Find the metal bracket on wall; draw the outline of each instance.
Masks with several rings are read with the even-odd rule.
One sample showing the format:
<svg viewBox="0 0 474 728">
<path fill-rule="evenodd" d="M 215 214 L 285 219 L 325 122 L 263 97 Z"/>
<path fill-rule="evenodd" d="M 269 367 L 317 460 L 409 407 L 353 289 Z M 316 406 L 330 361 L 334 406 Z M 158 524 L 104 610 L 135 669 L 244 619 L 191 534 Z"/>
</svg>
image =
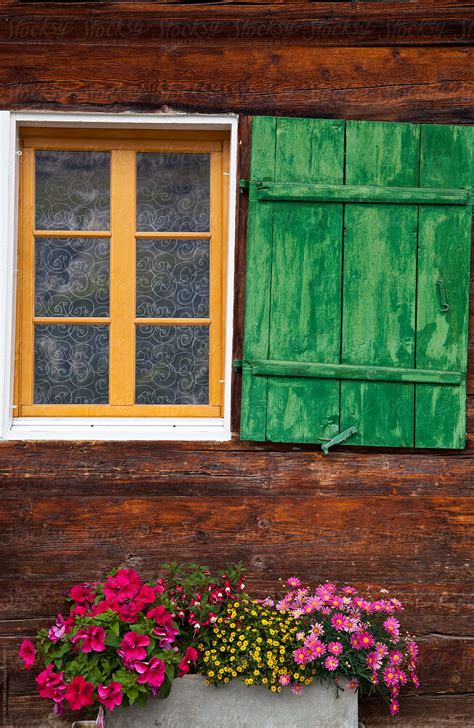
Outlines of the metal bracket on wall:
<svg viewBox="0 0 474 728">
<path fill-rule="evenodd" d="M 357 428 L 355 426 L 351 426 L 351 427 L 339 433 L 326 443 L 322 444 L 321 448 L 322 448 L 324 454 L 327 455 L 330 447 L 334 445 L 339 444 L 358 432 Z"/>
</svg>

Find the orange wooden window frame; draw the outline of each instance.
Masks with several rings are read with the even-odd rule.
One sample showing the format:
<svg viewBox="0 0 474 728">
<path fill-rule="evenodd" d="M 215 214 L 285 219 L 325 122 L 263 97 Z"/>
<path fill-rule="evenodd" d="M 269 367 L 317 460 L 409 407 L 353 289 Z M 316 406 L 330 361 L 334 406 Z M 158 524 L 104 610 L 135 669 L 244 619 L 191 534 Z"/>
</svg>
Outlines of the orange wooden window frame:
<svg viewBox="0 0 474 728">
<path fill-rule="evenodd" d="M 40 129 L 24 128 L 21 139 L 20 230 L 19 238 L 15 390 L 16 417 L 219 417 L 223 416 L 225 328 L 229 149 L 228 135 L 223 132 L 158 131 L 120 132 L 116 130 Z M 35 317 L 34 312 L 34 263 L 35 237 L 110 237 L 110 317 Z M 104 323 L 109 325 L 109 404 L 34 404 L 34 326 L 38 323 Z M 35 154 L 37 150 L 110 151 L 110 231 L 35 231 Z M 136 152 L 208 153 L 210 157 L 211 220 L 209 233 L 145 233 L 136 231 Z M 135 329 L 140 324 L 209 325 L 209 405 L 135 405 Z M 136 318 L 136 238 L 202 238 L 210 240 L 210 318 Z"/>
</svg>

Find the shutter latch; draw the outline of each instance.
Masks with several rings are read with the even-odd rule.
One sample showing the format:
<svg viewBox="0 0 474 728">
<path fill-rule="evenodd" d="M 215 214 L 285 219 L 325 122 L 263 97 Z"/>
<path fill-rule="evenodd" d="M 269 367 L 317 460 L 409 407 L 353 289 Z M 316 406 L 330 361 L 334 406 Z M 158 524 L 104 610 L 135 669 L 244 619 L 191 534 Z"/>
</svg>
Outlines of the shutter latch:
<svg viewBox="0 0 474 728">
<path fill-rule="evenodd" d="M 449 309 L 449 304 L 447 298 L 445 283 L 441 278 L 437 282 L 439 292 L 440 302 L 440 308 L 441 312 L 447 312 Z"/>
<path fill-rule="evenodd" d="M 329 448 L 337 444 L 339 444 L 358 432 L 357 428 L 355 426 L 351 426 L 351 427 L 339 433 L 326 443 L 322 444 L 322 450 L 325 455 L 329 454 Z"/>
</svg>

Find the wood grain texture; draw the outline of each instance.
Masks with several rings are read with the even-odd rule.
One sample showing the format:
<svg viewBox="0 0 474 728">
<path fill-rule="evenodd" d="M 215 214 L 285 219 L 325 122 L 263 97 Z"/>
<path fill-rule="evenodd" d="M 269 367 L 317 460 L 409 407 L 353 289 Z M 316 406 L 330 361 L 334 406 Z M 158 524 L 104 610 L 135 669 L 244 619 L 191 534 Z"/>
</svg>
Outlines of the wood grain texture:
<svg viewBox="0 0 474 728">
<path fill-rule="evenodd" d="M 340 337 L 331 334 L 340 330 L 341 273 L 342 259 L 342 204 L 308 204 L 295 202 L 280 202 L 274 205 L 271 285 L 267 291 L 270 302 L 269 358 L 328 362 L 340 359 Z M 290 377 L 268 377 L 268 397 L 266 439 L 287 442 L 315 442 L 331 438 L 339 431 L 339 383 L 335 381 L 313 380 Z M 314 181 L 342 183 L 344 166 L 344 122 L 327 120 L 297 119 L 277 119 L 276 133 L 276 182 L 291 180 L 304 183 Z M 269 203 L 256 202 L 261 208 Z"/>
<path fill-rule="evenodd" d="M 421 206 L 419 211 L 417 305 L 417 323 L 416 356 L 417 366 L 456 366 L 463 372 L 467 367 L 469 273 L 471 241 L 472 209 L 440 207 L 435 209 Z M 420 186 L 426 186 L 443 181 L 470 188 L 474 181 L 474 127 L 432 126 L 422 127 L 422 140 L 420 160 Z M 460 387 L 416 386 L 416 407 L 415 442 L 422 446 L 439 446 L 442 440 L 449 440 L 454 447 L 462 447 L 465 439 L 465 383 Z"/>
<path fill-rule="evenodd" d="M 341 364 L 414 367 L 414 333 L 416 292 L 417 208 L 409 205 L 351 204 L 345 206 L 344 230 L 343 317 Z M 351 185 L 364 184 L 415 187 L 418 183 L 419 127 L 411 125 L 346 122 L 346 182 Z M 413 442 L 414 385 L 397 383 L 341 381 L 341 431 L 355 425 L 359 431 L 351 438 L 351 444 L 410 446 Z"/>
<path fill-rule="evenodd" d="M 278 578 L 294 571 L 307 578 L 338 578 L 392 586 L 407 603 L 407 618 L 422 640 L 422 694 L 406 696 L 398 723 L 406 728 L 471 726 L 473 713 L 472 588 L 470 525 L 474 479 L 474 306 L 471 314 L 467 450 L 443 452 L 338 447 L 326 458 L 313 446 L 263 445 L 235 440 L 229 443 L 3 443 L 0 447 L 1 539 L 1 645 L 8 649 L 8 726 L 45 728 L 47 708 L 34 694 L 33 677 L 21 670 L 15 653 L 21 636 L 31 635 L 62 606 L 63 593 L 77 578 L 99 576 L 105 568 L 123 563 L 152 574 L 156 563 L 170 557 L 201 558 L 215 566 L 240 557 L 249 563 L 250 583 L 264 590 L 275 588 Z M 251 114 L 448 123 L 474 123 L 473 2 L 367 3 L 221 3 L 212 5 L 139 3 L 47 4 L 8 2 L 0 7 L 0 103 L 7 108 L 156 111 L 169 109 L 240 113 L 240 177 L 248 178 Z M 242 328 L 245 285 L 246 195 L 241 194 L 238 206 L 234 356 L 242 359 Z M 385 706 L 375 699 L 361 704 L 361 719 L 368 728 L 392 725 Z M 233 373 L 233 432 L 239 431 L 241 373 Z"/>
</svg>

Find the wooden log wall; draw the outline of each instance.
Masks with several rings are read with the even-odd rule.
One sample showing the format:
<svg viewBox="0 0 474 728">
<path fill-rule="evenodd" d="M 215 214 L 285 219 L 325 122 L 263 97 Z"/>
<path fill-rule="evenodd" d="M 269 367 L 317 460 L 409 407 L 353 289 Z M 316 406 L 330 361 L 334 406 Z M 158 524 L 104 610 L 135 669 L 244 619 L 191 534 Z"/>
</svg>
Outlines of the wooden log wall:
<svg viewBox="0 0 474 728">
<path fill-rule="evenodd" d="M 407 601 L 407 622 L 421 642 L 421 687 L 418 695 L 407 690 L 398 726 L 473 726 L 474 642 L 472 626 L 472 496 L 474 452 L 474 367 L 471 355 L 468 410 L 470 435 L 466 451 L 447 452 L 337 448 L 328 458 L 318 448 L 253 444 L 234 439 L 229 443 L 0 443 L 0 541 L 2 552 L 0 575 L 0 661 L 2 685 L 0 720 L 6 726 L 47 726 L 45 705 L 35 697 L 33 679 L 21 670 L 16 654 L 19 639 L 32 634 L 61 607 L 64 590 L 75 580 L 99 578 L 107 569 L 122 563 L 153 575 L 157 563 L 169 559 L 198 559 L 215 566 L 242 558 L 248 565 L 249 582 L 263 593 L 278 585 L 278 577 L 296 573 L 304 579 L 331 579 L 388 587 Z M 364 3 L 254 2 L 243 3 L 68 3 L 0 2 L 0 106 L 15 109 L 235 112 L 241 115 L 241 175 L 247 174 L 251 115 L 264 114 L 449 123 L 474 123 L 474 2 Z M 241 356 L 245 259 L 245 198 L 239 200 L 234 355 Z M 391 725 L 385 706 L 376 699 L 361 702 L 361 719 L 367 727 Z M 239 431 L 239 375 L 235 375 L 233 394 L 233 429 Z"/>
</svg>

